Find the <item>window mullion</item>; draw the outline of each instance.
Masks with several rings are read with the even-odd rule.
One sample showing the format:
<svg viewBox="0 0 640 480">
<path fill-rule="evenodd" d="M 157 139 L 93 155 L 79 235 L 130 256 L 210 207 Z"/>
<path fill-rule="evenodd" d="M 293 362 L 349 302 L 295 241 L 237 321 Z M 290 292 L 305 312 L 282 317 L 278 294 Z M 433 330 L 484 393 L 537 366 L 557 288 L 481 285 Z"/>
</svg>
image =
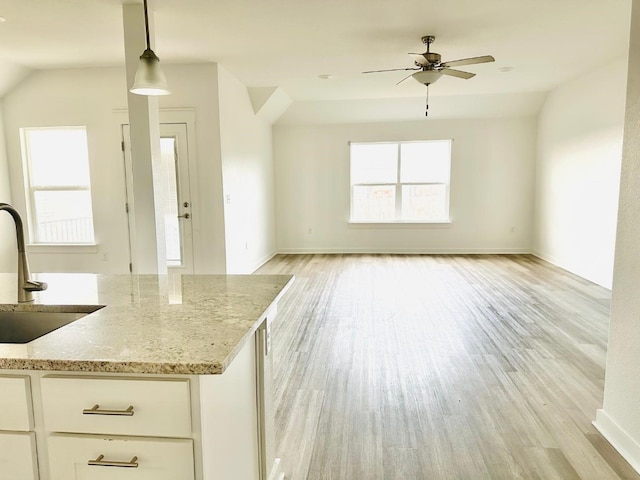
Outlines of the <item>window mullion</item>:
<svg viewBox="0 0 640 480">
<path fill-rule="evenodd" d="M 64 185 L 62 186 L 35 186 L 31 187 L 33 191 L 90 191 L 90 186 L 74 185 Z"/>
</svg>

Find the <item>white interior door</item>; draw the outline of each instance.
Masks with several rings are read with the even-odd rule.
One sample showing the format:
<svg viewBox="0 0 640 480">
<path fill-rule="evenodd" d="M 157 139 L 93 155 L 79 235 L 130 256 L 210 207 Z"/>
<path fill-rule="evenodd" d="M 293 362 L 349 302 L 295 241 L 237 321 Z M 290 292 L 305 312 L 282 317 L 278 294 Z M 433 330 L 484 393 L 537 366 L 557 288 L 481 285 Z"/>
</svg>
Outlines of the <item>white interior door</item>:
<svg viewBox="0 0 640 480">
<path fill-rule="evenodd" d="M 193 248 L 192 205 L 190 183 L 187 128 L 186 123 L 161 123 L 160 128 L 160 145 L 161 161 L 166 174 L 163 176 L 167 183 L 164 187 L 168 193 L 166 204 L 154 208 L 162 208 L 164 215 L 167 266 L 170 273 L 192 274 L 194 270 L 193 261 Z M 123 125 L 123 146 L 125 165 L 125 174 L 127 186 L 127 203 L 131 204 L 133 180 L 129 136 L 129 125 Z M 135 241 L 135 230 L 132 226 L 130 217 L 129 235 L 130 239 L 130 248 Z M 155 184 L 153 188 L 162 188 Z M 131 263 L 136 263 L 134 258 Z"/>
</svg>

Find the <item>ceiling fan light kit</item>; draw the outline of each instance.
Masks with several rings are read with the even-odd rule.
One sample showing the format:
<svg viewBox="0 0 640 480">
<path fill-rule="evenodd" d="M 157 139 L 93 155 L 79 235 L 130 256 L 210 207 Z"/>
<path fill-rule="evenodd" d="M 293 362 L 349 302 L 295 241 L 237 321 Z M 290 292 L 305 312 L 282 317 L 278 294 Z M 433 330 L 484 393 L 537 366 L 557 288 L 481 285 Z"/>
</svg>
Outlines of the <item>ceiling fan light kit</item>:
<svg viewBox="0 0 640 480">
<path fill-rule="evenodd" d="M 424 70 L 415 73 L 411 75 L 415 80 L 422 84 L 426 85 L 430 85 L 434 83 L 441 77 L 443 73 L 439 71 L 435 70 Z"/>
<path fill-rule="evenodd" d="M 435 36 L 427 35 L 420 38 L 422 43 L 426 45 L 427 49 L 425 53 L 410 53 L 414 58 L 415 67 L 409 68 L 389 69 L 383 70 L 367 71 L 361 73 L 374 73 L 394 71 L 407 71 L 416 70 L 416 73 L 410 74 L 398 82 L 398 84 L 411 77 L 427 87 L 427 103 L 425 116 L 428 114 L 428 89 L 430 85 L 434 83 L 443 75 L 466 79 L 470 79 L 476 75 L 473 73 L 450 68 L 450 67 L 483 63 L 494 62 L 495 60 L 493 56 L 489 55 L 468 58 L 445 62 L 441 62 L 441 54 L 430 51 L 430 46 L 435 40 Z"/>
<path fill-rule="evenodd" d="M 146 49 L 140 57 L 139 64 L 134 79 L 133 85 L 129 91 L 135 94 L 149 96 L 167 95 L 171 93 L 168 88 L 166 78 L 159 65 L 159 59 L 150 47 L 149 25 L 148 20 L 147 0 L 143 0 L 146 41 Z"/>
</svg>

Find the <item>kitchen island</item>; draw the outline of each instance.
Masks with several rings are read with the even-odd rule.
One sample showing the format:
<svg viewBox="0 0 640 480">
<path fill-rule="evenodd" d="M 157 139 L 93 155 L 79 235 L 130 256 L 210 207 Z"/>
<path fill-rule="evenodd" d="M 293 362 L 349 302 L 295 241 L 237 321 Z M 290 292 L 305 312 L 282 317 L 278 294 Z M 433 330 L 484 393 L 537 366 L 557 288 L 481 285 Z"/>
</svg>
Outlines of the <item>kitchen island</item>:
<svg viewBox="0 0 640 480">
<path fill-rule="evenodd" d="M 288 275 L 205 275 L 183 276 L 64 274 L 38 274 L 37 279 L 48 283 L 48 290 L 36 293 L 33 304 L 17 304 L 16 276 L 0 274 L 0 311 L 20 310 L 87 311 L 102 307 L 71 323 L 26 344 L 0 343 L 0 392 L 0 442 L 0 480 L 33 479 L 47 480 L 127 478 L 137 479 L 208 480 L 223 479 L 264 480 L 281 478 L 274 452 L 270 386 L 269 325 L 276 312 L 276 304 L 293 279 Z"/>
</svg>

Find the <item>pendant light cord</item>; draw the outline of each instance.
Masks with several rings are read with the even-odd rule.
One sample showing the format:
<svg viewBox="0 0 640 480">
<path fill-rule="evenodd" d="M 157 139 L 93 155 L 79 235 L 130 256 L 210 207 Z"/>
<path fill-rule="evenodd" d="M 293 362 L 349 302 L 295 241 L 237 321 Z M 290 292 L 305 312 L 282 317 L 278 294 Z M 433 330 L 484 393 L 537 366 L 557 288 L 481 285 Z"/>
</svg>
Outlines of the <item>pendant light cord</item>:
<svg viewBox="0 0 640 480">
<path fill-rule="evenodd" d="M 145 48 L 150 49 L 150 39 L 149 28 L 148 15 L 147 0 L 143 0 L 144 13 L 145 25 L 146 43 L 147 47 Z"/>
</svg>

